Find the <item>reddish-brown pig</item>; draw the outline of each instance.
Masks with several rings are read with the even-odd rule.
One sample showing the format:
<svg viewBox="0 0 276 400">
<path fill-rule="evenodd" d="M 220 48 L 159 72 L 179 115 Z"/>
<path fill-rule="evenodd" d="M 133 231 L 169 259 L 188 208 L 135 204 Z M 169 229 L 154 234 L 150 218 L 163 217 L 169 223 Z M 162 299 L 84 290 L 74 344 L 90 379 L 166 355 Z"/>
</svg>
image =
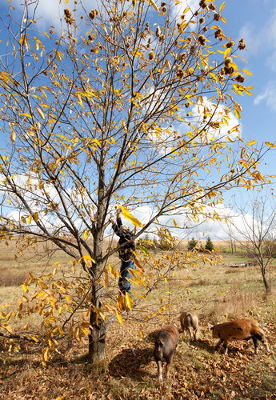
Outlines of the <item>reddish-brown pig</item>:
<svg viewBox="0 0 276 400">
<path fill-rule="evenodd" d="M 251 319 L 238 319 L 236 320 L 227 322 L 215 325 L 209 325 L 210 329 L 212 330 L 213 338 L 219 338 L 216 348 L 219 348 L 222 343 L 223 345 L 225 355 L 228 349 L 227 346 L 229 341 L 236 340 L 248 340 L 252 339 L 254 344 L 255 352 L 256 355 L 259 343 L 258 341 L 262 342 L 266 348 L 266 349 L 269 354 L 270 350 L 263 329 L 259 324 L 259 323 Z"/>
<path fill-rule="evenodd" d="M 158 378 L 160 383 L 164 382 L 163 381 L 162 368 L 162 361 L 164 357 L 166 364 L 165 377 L 169 376 L 168 375 L 169 369 L 172 363 L 174 353 L 177 346 L 179 337 L 179 333 L 178 328 L 174 325 L 165 325 L 158 333 L 155 342 L 154 357 L 157 364 L 158 370 Z"/>
</svg>

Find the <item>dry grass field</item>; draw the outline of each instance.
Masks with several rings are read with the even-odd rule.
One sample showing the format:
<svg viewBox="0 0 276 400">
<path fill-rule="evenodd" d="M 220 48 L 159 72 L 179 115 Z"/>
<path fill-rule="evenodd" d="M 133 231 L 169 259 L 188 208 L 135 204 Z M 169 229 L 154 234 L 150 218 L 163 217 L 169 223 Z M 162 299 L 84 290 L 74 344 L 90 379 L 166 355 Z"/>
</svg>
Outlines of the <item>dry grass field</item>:
<svg viewBox="0 0 276 400">
<path fill-rule="evenodd" d="M 146 300 L 124 316 L 125 320 L 122 326 L 115 320 L 108 330 L 106 361 L 96 366 L 86 364 L 87 341 L 65 344 L 61 354 L 56 356 L 45 368 L 41 363 L 41 350 L 38 345 L 23 342 L 18 352 L 10 352 L 0 340 L 0 398 L 8 399 L 122 399 L 276 399 L 276 292 L 276 266 L 271 267 L 270 275 L 273 291 L 266 297 L 258 266 L 231 268 L 230 263 L 245 261 L 244 256 L 223 253 L 223 260 L 214 266 L 201 263 L 196 267 L 191 266 L 182 270 L 166 284 L 161 282 L 156 290 L 151 292 Z M 17 298 L 22 292 L 21 285 L 28 276 L 28 271 L 47 271 L 56 260 L 66 264 L 66 258 L 56 251 L 50 259 L 51 248 L 42 248 L 40 253 L 49 252 L 49 258 L 39 260 L 34 252 L 28 251 L 28 255 L 14 259 L 15 243 L 9 246 L 1 242 L 0 251 L 0 304 L 17 302 Z M 187 334 L 181 333 L 170 376 L 161 387 L 157 381 L 157 369 L 153 356 L 153 344 L 154 332 L 168 321 L 176 323 L 180 328 L 179 315 L 182 310 L 196 310 L 200 319 L 200 329 L 197 342 L 191 342 Z M 247 317 L 257 319 L 265 329 L 272 352 L 268 355 L 261 343 L 258 355 L 254 355 L 253 342 L 230 342 L 228 356 L 214 350 L 216 341 L 211 338 L 208 323 L 215 323 L 242 317 Z M 158 312 L 164 305 L 169 306 L 163 313 Z M 38 321 L 33 321 L 34 328 Z"/>
</svg>

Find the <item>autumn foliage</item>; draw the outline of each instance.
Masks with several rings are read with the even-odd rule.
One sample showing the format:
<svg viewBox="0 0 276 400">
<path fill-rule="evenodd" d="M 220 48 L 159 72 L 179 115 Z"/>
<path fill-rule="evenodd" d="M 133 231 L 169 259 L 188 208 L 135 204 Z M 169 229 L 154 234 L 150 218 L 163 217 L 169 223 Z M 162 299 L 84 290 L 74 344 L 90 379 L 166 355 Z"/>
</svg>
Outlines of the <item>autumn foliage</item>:
<svg viewBox="0 0 276 400">
<path fill-rule="evenodd" d="M 246 46 L 242 39 L 237 43 L 224 35 L 223 3 L 219 9 L 210 1 L 200 1 L 196 10 L 180 6 L 178 0 L 158 5 L 152 0 L 101 2 L 101 8 L 86 9 L 81 2 L 75 1 L 72 8 L 64 4 L 61 24 L 41 32 L 36 7 L 25 2 L 19 22 L 17 12 L 11 7 L 7 18 L 9 22 L 4 29 L 7 40 L 1 45 L 0 84 L 2 145 L 0 156 L 2 214 L 1 218 L 2 238 L 8 241 L 15 237 L 19 239 L 21 252 L 49 241 L 69 258 L 65 263 L 57 261 L 50 272 L 36 276 L 32 272 L 23 285 L 24 292 L 15 311 L 7 312 L 3 309 L 1 323 L 5 333 L 13 336 L 12 319 L 36 315 L 41 324 L 40 336 L 28 332 L 29 339 L 42 342 L 43 363 L 48 363 L 51 354 L 57 352 L 62 341 L 82 338 L 88 334 L 90 361 L 103 360 L 106 354 L 106 330 L 115 319 L 123 323 L 123 309 L 131 310 L 146 299 L 159 283 L 191 263 L 192 253 L 180 251 L 156 260 L 147 252 L 140 254 L 133 272 L 134 300 L 117 294 L 118 267 L 115 260 L 116 244 L 111 240 L 106 244 L 104 239 L 108 234 L 108 214 L 117 205 L 122 206 L 124 218 L 134 225 L 136 238 L 152 230 L 154 235 L 161 233 L 167 244 L 174 240 L 169 226 L 162 227 L 162 217 L 169 216 L 171 229 L 184 230 L 183 220 L 197 221 L 199 217 L 218 218 L 214 206 L 223 199 L 223 190 L 238 185 L 251 188 L 266 181 L 257 167 L 260 159 L 272 144 L 268 143 L 261 149 L 255 148 L 255 141 L 245 144 L 240 136 L 239 123 L 241 108 L 237 101 L 239 95 L 250 95 L 251 87 L 246 84 L 247 69 L 243 69 L 239 54 Z M 134 213 L 144 205 L 143 221 Z M 214 212 L 206 211 L 205 205 L 211 206 Z"/>
</svg>

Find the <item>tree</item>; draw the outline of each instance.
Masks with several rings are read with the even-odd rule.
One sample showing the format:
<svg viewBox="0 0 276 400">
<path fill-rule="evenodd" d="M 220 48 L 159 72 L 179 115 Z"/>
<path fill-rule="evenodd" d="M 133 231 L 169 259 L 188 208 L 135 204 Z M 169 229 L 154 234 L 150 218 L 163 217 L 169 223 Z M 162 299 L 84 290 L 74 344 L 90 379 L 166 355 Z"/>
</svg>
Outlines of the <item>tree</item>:
<svg viewBox="0 0 276 400">
<path fill-rule="evenodd" d="M 249 198 L 247 202 L 240 205 L 236 204 L 236 208 L 239 212 L 227 219 L 228 231 L 228 233 L 246 252 L 254 261 L 259 267 L 267 295 L 271 290 L 271 285 L 268 278 L 268 273 L 271 262 L 275 255 L 275 234 L 274 236 L 276 215 L 275 208 L 275 198 L 273 192 L 267 189 L 267 195 L 260 195 Z M 241 220 L 239 224 L 235 223 L 238 216 Z"/>
<path fill-rule="evenodd" d="M 208 237 L 205 245 L 205 250 L 206 250 L 210 252 L 212 252 L 214 250 L 214 246 L 212 242 L 210 237 Z"/>
<path fill-rule="evenodd" d="M 70 257 L 73 271 L 84 271 L 71 279 L 63 277 L 62 266 L 56 265 L 52 276 L 32 277 L 23 285 L 26 292 L 31 283 L 36 282 L 37 290 L 32 298 L 37 304 L 31 307 L 27 293 L 19 306 L 19 312 L 40 313 L 47 341 L 43 353 L 44 362 L 49 358 L 49 348 L 57 346 L 59 337 L 67 335 L 78 338 L 89 332 L 89 352 L 91 361 L 104 359 L 108 315 L 116 315 L 122 323 L 122 306 L 116 296 L 110 300 L 105 294 L 107 283 L 118 278 L 118 271 L 107 262 L 116 249 L 110 245 L 104 250 L 104 239 L 111 207 L 121 204 L 124 218 L 128 218 L 136 225 L 136 239 L 165 215 L 170 215 L 176 228 L 175 215 L 190 213 L 195 221 L 207 203 L 213 207 L 222 199 L 222 191 L 236 185 L 250 187 L 265 180 L 257 168 L 257 163 L 266 150 L 253 148 L 253 141 L 246 146 L 239 136 L 238 123 L 231 125 L 231 119 L 240 117 L 241 108 L 235 99 L 237 95 L 249 94 L 251 88 L 243 85 L 245 79 L 239 69 L 236 51 L 246 48 L 242 38 L 237 45 L 225 36 L 220 25 L 226 22 L 222 15 L 223 4 L 218 11 L 214 2 L 200 1 L 197 11 L 171 1 L 158 7 L 153 0 L 121 1 L 102 1 L 91 10 L 78 0 L 71 8 L 66 4 L 60 26 L 41 32 L 38 19 L 39 2 L 29 3 L 25 0 L 20 22 L 13 8 L 4 20 L 6 43 L 2 42 L 2 55 L 0 62 L 1 130 L 5 142 L 1 150 L 2 231 L 6 239 L 18 234 L 28 247 L 42 241 L 50 241 Z M 134 275 L 133 279 L 147 286 L 142 296 L 155 285 L 149 283 L 161 276 L 144 271 L 142 276 Z M 134 209 L 146 204 L 150 212 L 144 224 L 132 216 Z M 86 311 L 79 316 L 80 309 Z"/>
<path fill-rule="evenodd" d="M 188 249 L 189 251 L 194 250 L 197 244 L 197 239 L 196 241 L 193 237 L 192 239 L 188 241 Z"/>
</svg>

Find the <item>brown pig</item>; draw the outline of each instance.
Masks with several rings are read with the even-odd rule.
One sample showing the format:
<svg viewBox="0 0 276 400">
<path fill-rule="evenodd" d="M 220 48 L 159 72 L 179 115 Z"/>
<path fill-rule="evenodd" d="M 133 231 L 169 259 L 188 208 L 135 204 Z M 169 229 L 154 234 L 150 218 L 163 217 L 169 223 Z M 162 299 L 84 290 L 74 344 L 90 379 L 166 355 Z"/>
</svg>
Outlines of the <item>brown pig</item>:
<svg viewBox="0 0 276 400">
<path fill-rule="evenodd" d="M 179 332 L 176 326 L 171 324 L 165 326 L 159 331 L 155 340 L 154 357 L 157 364 L 158 370 L 158 378 L 160 383 L 164 382 L 163 381 L 162 370 L 162 359 L 164 358 L 166 362 L 165 378 L 167 376 L 172 362 L 175 349 L 176 349 L 179 337 Z"/>
<path fill-rule="evenodd" d="M 227 345 L 229 341 L 236 340 L 248 340 L 252 339 L 254 344 L 255 352 L 256 355 L 259 343 L 258 341 L 262 342 L 266 348 L 266 349 L 269 354 L 270 350 L 263 329 L 259 324 L 259 323 L 251 319 L 239 319 L 215 325 L 209 325 L 210 329 L 211 329 L 213 334 L 213 338 L 219 338 L 219 342 L 217 343 L 216 348 L 219 348 L 223 342 L 224 354 L 227 354 Z"/>
<path fill-rule="evenodd" d="M 180 322 L 183 333 L 186 329 L 189 333 L 192 341 L 193 340 L 196 341 L 196 335 L 198 328 L 198 316 L 193 312 L 182 312 L 180 316 Z"/>
</svg>

